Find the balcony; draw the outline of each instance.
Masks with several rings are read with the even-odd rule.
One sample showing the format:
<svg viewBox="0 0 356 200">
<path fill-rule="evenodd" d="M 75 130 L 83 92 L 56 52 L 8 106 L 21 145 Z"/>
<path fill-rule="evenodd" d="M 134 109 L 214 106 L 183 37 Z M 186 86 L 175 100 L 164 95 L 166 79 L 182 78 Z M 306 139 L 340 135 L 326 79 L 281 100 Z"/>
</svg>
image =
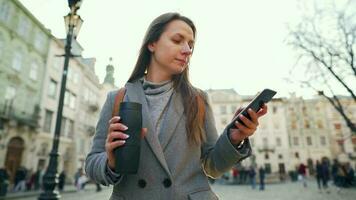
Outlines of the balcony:
<svg viewBox="0 0 356 200">
<path fill-rule="evenodd" d="M 94 102 L 88 102 L 88 111 L 94 113 L 98 111 L 99 109 L 99 107 L 98 103 Z"/>
<path fill-rule="evenodd" d="M 92 125 L 89 125 L 81 123 L 80 129 L 81 131 L 82 132 L 88 136 L 88 137 L 92 137 L 95 133 L 96 128 Z"/>
<path fill-rule="evenodd" d="M 275 148 L 273 147 L 269 147 L 269 145 L 264 145 L 257 147 L 257 151 L 260 153 L 263 152 L 264 153 L 268 153 L 269 152 L 274 153 L 275 152 Z"/>
<path fill-rule="evenodd" d="M 35 105 L 33 113 L 27 113 L 23 111 L 21 111 L 12 105 L 12 102 L 7 101 L 7 102 L 0 104 L 0 118 L 5 122 L 10 122 L 10 125 L 15 126 L 28 126 L 33 129 L 34 129 L 38 128 L 38 124 L 39 114 L 40 110 L 39 105 Z"/>
</svg>

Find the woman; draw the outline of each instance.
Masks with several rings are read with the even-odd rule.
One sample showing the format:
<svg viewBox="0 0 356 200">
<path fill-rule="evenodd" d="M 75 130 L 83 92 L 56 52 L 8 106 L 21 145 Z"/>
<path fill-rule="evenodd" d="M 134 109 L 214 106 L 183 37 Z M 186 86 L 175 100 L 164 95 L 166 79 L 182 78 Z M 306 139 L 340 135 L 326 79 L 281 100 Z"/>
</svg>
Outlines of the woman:
<svg viewBox="0 0 356 200">
<path fill-rule="evenodd" d="M 124 101 L 138 102 L 142 104 L 143 125 L 144 129 L 142 131 L 145 137 L 141 144 L 141 154 L 139 168 L 137 174 L 129 175 L 121 175 L 114 172 L 115 159 L 113 149 L 123 146 L 127 137 L 123 132 L 129 128 L 120 123 L 120 117 L 111 117 L 114 101 L 117 91 L 110 92 L 102 109 L 93 143 L 93 147 L 86 160 L 86 172 L 90 178 L 105 185 L 114 184 L 114 188 L 111 199 L 206 199 L 218 199 L 209 186 L 208 177 L 216 178 L 220 176 L 238 162 L 250 155 L 251 149 L 247 137 L 254 133 L 258 124 L 258 118 L 267 112 L 266 105 L 257 113 L 250 111 L 251 120 L 241 118 L 246 125 L 236 124 L 236 128 L 229 130 L 225 130 L 219 138 L 215 126 L 212 112 L 207 102 L 205 94 L 191 85 L 188 79 L 189 61 L 193 51 L 196 32 L 195 26 L 191 20 L 176 13 L 166 13 L 155 19 L 151 24 L 144 39 L 135 68 L 125 87 L 126 91 Z"/>
</svg>

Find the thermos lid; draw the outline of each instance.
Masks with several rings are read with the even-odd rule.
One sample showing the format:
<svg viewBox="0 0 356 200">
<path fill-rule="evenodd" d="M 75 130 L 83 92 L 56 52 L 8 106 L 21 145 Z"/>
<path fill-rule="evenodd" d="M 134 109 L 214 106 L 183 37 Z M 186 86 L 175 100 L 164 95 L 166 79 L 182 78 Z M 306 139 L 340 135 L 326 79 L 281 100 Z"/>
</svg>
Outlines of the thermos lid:
<svg viewBox="0 0 356 200">
<path fill-rule="evenodd" d="M 120 105 L 120 110 L 125 109 L 136 110 L 140 110 L 142 109 L 142 105 L 140 103 L 132 102 L 121 102 Z"/>
</svg>

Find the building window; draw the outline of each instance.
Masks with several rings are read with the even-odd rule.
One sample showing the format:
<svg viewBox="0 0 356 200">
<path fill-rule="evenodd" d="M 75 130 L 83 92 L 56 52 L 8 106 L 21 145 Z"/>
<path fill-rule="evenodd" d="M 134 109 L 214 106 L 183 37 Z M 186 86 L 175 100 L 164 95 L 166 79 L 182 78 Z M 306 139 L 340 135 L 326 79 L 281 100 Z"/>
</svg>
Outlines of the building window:
<svg viewBox="0 0 356 200">
<path fill-rule="evenodd" d="M 30 23 L 31 23 L 27 17 L 22 15 L 22 16 L 19 17 L 19 20 L 17 30 L 19 34 L 20 35 L 26 38 L 27 38 L 28 34 L 30 31 Z"/>
<path fill-rule="evenodd" d="M 71 93 L 70 94 L 69 107 L 73 109 L 75 108 L 76 99 L 76 95 L 75 95 Z"/>
<path fill-rule="evenodd" d="M 70 138 L 73 138 L 74 132 L 74 121 L 72 120 L 68 120 L 68 127 L 67 131 L 66 136 Z"/>
<path fill-rule="evenodd" d="M 304 127 L 308 129 L 310 128 L 310 124 L 308 120 L 304 120 Z"/>
<path fill-rule="evenodd" d="M 307 145 L 311 146 L 312 144 L 312 139 L 309 135 L 306 139 L 307 141 Z"/>
<path fill-rule="evenodd" d="M 21 52 L 17 51 L 15 51 L 13 56 L 12 67 L 14 69 L 18 71 L 20 71 L 22 67 L 22 61 L 23 57 Z"/>
<path fill-rule="evenodd" d="M 278 157 L 279 159 L 283 159 L 283 155 L 281 154 L 279 154 Z"/>
<path fill-rule="evenodd" d="M 276 140 L 276 145 L 280 147 L 282 145 L 281 138 L 277 137 Z"/>
<path fill-rule="evenodd" d="M 295 152 L 295 158 L 299 158 L 299 153 L 297 152 Z"/>
<path fill-rule="evenodd" d="M 48 96 L 54 99 L 56 98 L 57 90 L 57 82 L 55 80 L 51 79 L 48 88 L 49 86 L 48 91 Z"/>
<path fill-rule="evenodd" d="M 67 118 L 66 117 L 62 117 L 61 126 L 60 134 L 62 137 L 66 137 L 67 136 L 66 132 L 67 134 L 66 126 L 67 128 L 66 122 L 67 124 Z"/>
<path fill-rule="evenodd" d="M 33 80 L 37 80 L 37 76 L 38 68 L 39 68 L 37 63 L 35 62 L 34 61 L 31 65 L 29 77 Z"/>
<path fill-rule="evenodd" d="M 66 90 L 64 100 L 64 105 L 68 106 L 70 108 L 74 109 L 75 107 L 76 99 L 76 95 L 75 95 L 68 90 Z"/>
<path fill-rule="evenodd" d="M 265 170 L 266 174 L 270 174 L 272 170 L 271 168 L 271 164 L 269 163 L 265 163 Z"/>
<path fill-rule="evenodd" d="M 268 160 L 269 158 L 269 154 L 267 152 L 265 155 L 265 159 Z"/>
<path fill-rule="evenodd" d="M 16 88 L 11 86 L 7 86 L 5 95 L 5 99 L 8 100 L 14 99 L 16 94 Z"/>
<path fill-rule="evenodd" d="M 293 142 L 294 146 L 298 146 L 299 144 L 299 138 L 297 137 L 293 137 Z"/>
<path fill-rule="evenodd" d="M 326 146 L 326 137 L 325 136 L 321 136 L 320 138 L 320 142 L 322 146 Z"/>
<path fill-rule="evenodd" d="M 64 104 L 65 106 L 69 106 L 70 92 L 71 91 L 67 90 L 65 92 L 64 100 Z"/>
<path fill-rule="evenodd" d="M 220 108 L 220 113 L 222 114 L 226 114 L 227 113 L 226 108 L 226 106 L 225 105 L 221 105 Z"/>
<path fill-rule="evenodd" d="M 71 138 L 73 137 L 74 127 L 74 121 L 64 117 L 62 119 L 62 124 L 64 124 L 61 128 L 61 133 L 62 137 L 66 137 Z"/>
<path fill-rule="evenodd" d="M 6 23 L 8 23 L 10 20 L 12 16 L 11 17 L 12 13 L 12 8 L 10 4 L 8 2 L 10 1 L 3 1 L 1 2 L 0 3 L 0 19 Z"/>
<path fill-rule="evenodd" d="M 294 119 L 291 123 L 291 128 L 294 130 L 298 129 L 297 128 L 297 124 L 295 120 Z"/>
<path fill-rule="evenodd" d="M 340 130 L 341 128 L 341 124 L 340 123 L 336 123 L 335 122 L 334 127 L 336 130 Z"/>
<path fill-rule="evenodd" d="M 323 124 L 321 120 L 318 120 L 317 123 L 317 125 L 319 129 L 323 129 L 324 128 Z"/>
<path fill-rule="evenodd" d="M 273 106 L 273 114 L 276 114 L 277 112 L 277 106 Z"/>
<path fill-rule="evenodd" d="M 46 132 L 50 133 L 51 131 L 53 115 L 53 112 L 49 110 L 46 110 L 45 112 L 45 116 L 43 128 L 44 132 Z"/>
<path fill-rule="evenodd" d="M 36 30 L 35 41 L 34 39 L 34 44 L 37 49 L 41 51 L 44 49 L 45 43 L 45 36 L 38 30 L 37 32 Z"/>
<path fill-rule="evenodd" d="M 303 112 L 303 114 L 306 114 L 307 109 L 304 105 L 302 108 Z"/>
</svg>

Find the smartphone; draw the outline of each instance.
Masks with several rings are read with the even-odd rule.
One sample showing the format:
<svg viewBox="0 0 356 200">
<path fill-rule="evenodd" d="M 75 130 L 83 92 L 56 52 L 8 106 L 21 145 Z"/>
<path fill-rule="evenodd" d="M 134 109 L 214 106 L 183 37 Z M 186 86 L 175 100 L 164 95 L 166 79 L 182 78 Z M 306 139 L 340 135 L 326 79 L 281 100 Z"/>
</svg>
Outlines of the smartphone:
<svg viewBox="0 0 356 200">
<path fill-rule="evenodd" d="M 264 103 L 268 103 L 273 97 L 277 92 L 270 89 L 265 89 L 255 97 L 240 113 L 236 115 L 230 124 L 227 125 L 228 130 L 229 129 L 235 127 L 235 121 L 237 121 L 243 124 L 243 123 L 239 117 L 241 114 L 249 119 L 251 119 L 247 111 L 250 107 L 253 111 L 257 112 L 261 108 Z"/>
</svg>

